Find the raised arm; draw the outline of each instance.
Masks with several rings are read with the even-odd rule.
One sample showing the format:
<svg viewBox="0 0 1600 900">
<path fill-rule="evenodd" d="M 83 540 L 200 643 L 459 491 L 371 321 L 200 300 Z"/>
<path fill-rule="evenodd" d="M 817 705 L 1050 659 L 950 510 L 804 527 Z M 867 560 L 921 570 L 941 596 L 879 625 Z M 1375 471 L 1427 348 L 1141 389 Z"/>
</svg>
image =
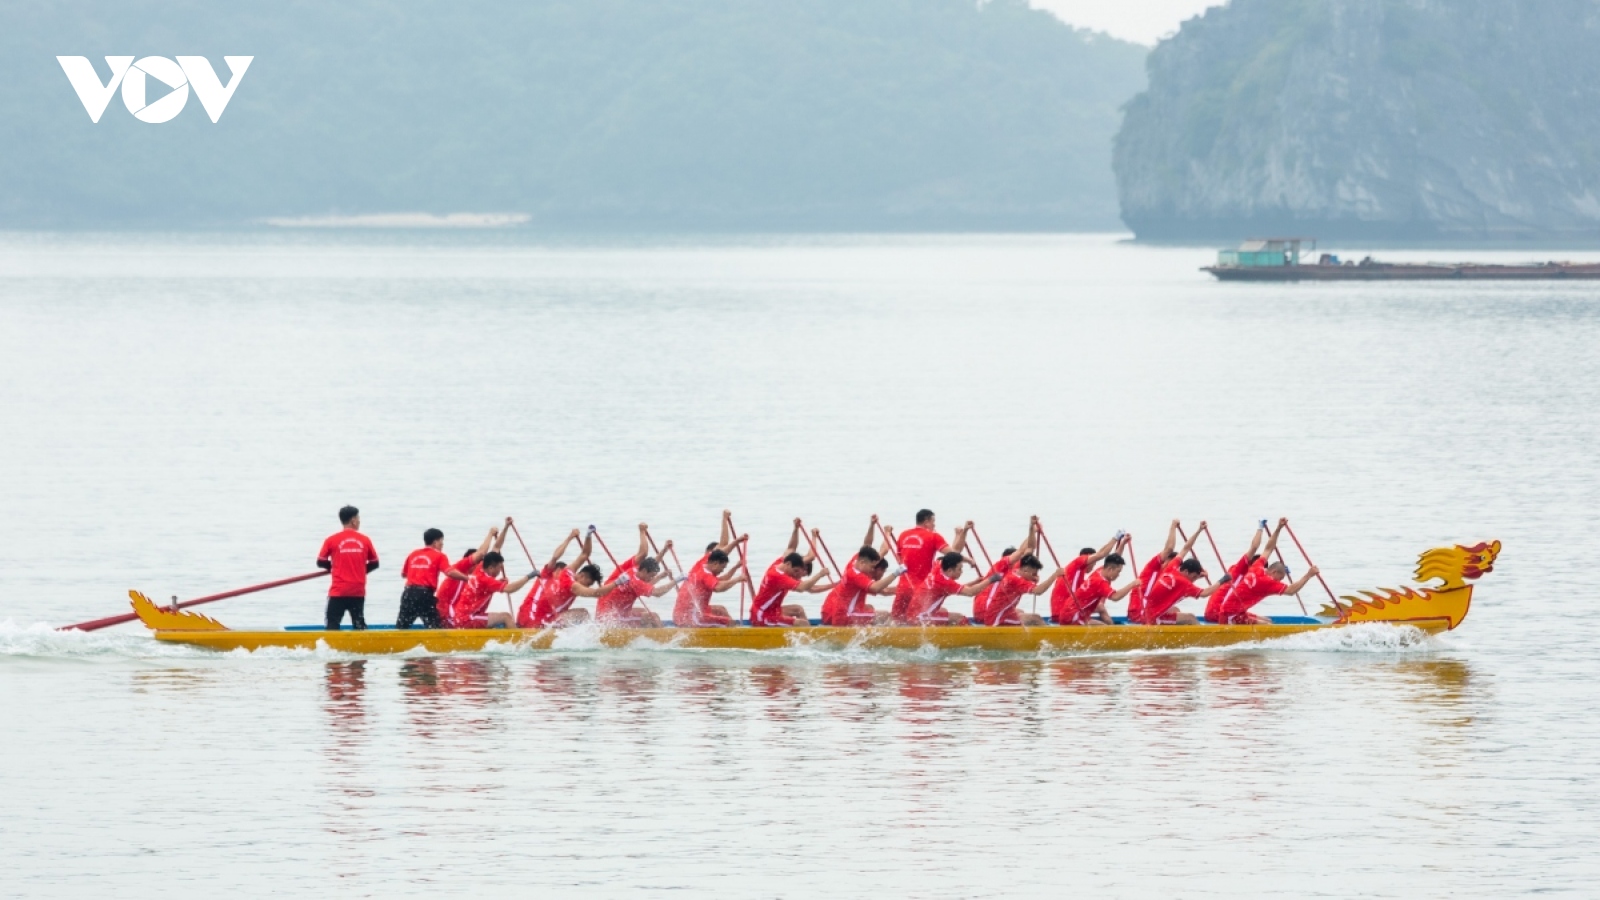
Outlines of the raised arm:
<svg viewBox="0 0 1600 900">
<path fill-rule="evenodd" d="M 553 553 L 549 561 L 544 568 L 551 568 L 561 560 L 573 541 L 578 539 L 581 532 L 577 529 L 572 529 Z"/>
<path fill-rule="evenodd" d="M 1202 520 L 1196 530 L 1186 541 L 1179 555 L 1180 560 L 1190 556 L 1194 546 L 1201 534 L 1207 528 L 1207 523 Z"/>
<path fill-rule="evenodd" d="M 513 522 L 512 517 L 506 517 L 504 527 L 500 529 L 496 537 L 493 549 L 496 552 L 501 552 Z"/>
<path fill-rule="evenodd" d="M 1259 525 L 1258 528 L 1254 530 L 1249 548 L 1246 554 L 1247 558 L 1254 558 L 1258 553 L 1261 547 L 1262 538 L 1265 528 Z"/>
<path fill-rule="evenodd" d="M 802 521 L 798 516 L 793 521 L 793 526 L 791 536 L 786 548 L 784 556 L 797 551 L 803 526 Z"/>
<path fill-rule="evenodd" d="M 864 547 L 869 547 L 873 545 L 875 536 L 879 523 L 879 516 L 876 514 L 872 514 L 865 536 L 859 546 Z"/>
<path fill-rule="evenodd" d="M 636 566 L 641 563 L 646 559 L 650 557 L 650 549 L 649 545 L 650 537 L 647 523 L 640 522 L 638 527 L 639 537 L 638 546 L 635 553 L 631 558 Z"/>
<path fill-rule="evenodd" d="M 1113 537 L 1095 553 L 1089 558 L 1086 564 L 1086 570 L 1091 569 L 1098 563 L 1120 546 L 1121 542 L 1121 537 Z"/>
<path fill-rule="evenodd" d="M 964 555 L 969 531 L 974 526 L 970 521 L 957 527 L 954 533 L 954 539 L 948 548 L 948 552 L 953 552 Z"/>
<path fill-rule="evenodd" d="M 1265 548 L 1262 553 L 1263 559 L 1270 559 L 1273 554 L 1277 551 L 1278 540 L 1287 524 L 1287 518 L 1280 518 L 1279 522 L 1268 540 Z"/>
<path fill-rule="evenodd" d="M 731 523 L 731 510 L 723 509 L 718 548 L 727 553 L 731 547 L 731 542 L 733 535 L 733 531 Z"/>
<path fill-rule="evenodd" d="M 481 561 L 482 557 L 489 551 L 495 540 L 499 535 L 499 530 L 495 528 L 491 528 L 472 557 L 474 562 Z"/>
<path fill-rule="evenodd" d="M 1169 525 L 1169 531 L 1162 551 L 1160 555 L 1163 559 L 1170 557 L 1176 548 L 1177 532 L 1180 525 L 1180 521 L 1174 518 Z"/>
</svg>

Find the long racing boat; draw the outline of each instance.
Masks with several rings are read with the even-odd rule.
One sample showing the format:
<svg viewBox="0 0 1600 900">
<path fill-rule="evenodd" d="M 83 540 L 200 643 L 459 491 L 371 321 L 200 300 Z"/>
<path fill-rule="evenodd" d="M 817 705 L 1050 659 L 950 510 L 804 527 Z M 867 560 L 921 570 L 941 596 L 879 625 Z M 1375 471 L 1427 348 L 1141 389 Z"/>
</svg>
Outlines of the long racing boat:
<svg viewBox="0 0 1600 900">
<path fill-rule="evenodd" d="M 1368 623 L 1414 628 L 1430 635 L 1457 628 L 1469 612 L 1474 581 L 1491 571 L 1502 544 L 1494 542 L 1434 549 L 1421 554 L 1415 574 L 1419 586 L 1357 592 L 1323 607 L 1317 616 L 1275 617 L 1271 625 L 1129 625 L 1016 627 L 902 626 L 847 628 L 817 626 L 786 628 L 601 628 L 597 639 L 603 647 L 624 648 L 646 644 L 673 648 L 761 651 L 807 646 L 913 650 L 973 650 L 1023 653 L 1052 652 L 1116 652 L 1221 647 Z M 236 631 L 205 615 L 158 605 L 137 591 L 129 591 L 134 612 L 157 640 L 223 651 L 278 648 L 331 650 L 360 655 L 379 655 L 421 651 L 437 653 L 481 651 L 496 644 L 534 651 L 561 647 L 560 629 L 378 629 L 330 631 L 301 625 L 273 631 Z"/>
</svg>

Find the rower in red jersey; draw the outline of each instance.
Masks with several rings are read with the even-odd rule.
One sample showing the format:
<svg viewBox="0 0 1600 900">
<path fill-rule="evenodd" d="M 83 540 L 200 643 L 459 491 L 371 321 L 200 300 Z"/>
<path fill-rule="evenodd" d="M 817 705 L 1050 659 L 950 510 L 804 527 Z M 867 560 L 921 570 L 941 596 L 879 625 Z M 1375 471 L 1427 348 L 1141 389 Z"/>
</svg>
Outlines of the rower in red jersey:
<svg viewBox="0 0 1600 900">
<path fill-rule="evenodd" d="M 1125 560 L 1119 553 L 1113 552 L 1105 557 L 1100 569 L 1090 574 L 1075 596 L 1075 603 L 1067 620 L 1057 619 L 1056 625 L 1111 625 L 1115 623 L 1107 607 L 1107 603 L 1120 601 L 1132 591 L 1139 583 L 1137 579 L 1132 579 L 1120 589 L 1113 588 L 1112 584 L 1125 568 Z"/>
<path fill-rule="evenodd" d="M 726 608 L 720 605 L 714 606 L 709 603 L 712 594 L 725 591 L 743 581 L 743 570 L 737 568 L 725 578 L 720 577 L 728 568 L 731 558 L 720 548 L 711 551 L 692 567 L 680 586 L 674 609 L 673 623 L 678 627 L 728 627 L 737 624 Z"/>
<path fill-rule="evenodd" d="M 1222 609 L 1235 584 L 1248 572 L 1251 564 L 1261 557 L 1258 552 L 1265 529 L 1264 520 L 1253 535 L 1249 549 L 1218 581 L 1219 589 L 1209 597 L 1205 610 L 1204 619 L 1212 624 L 1221 624 Z M 1275 541 L 1270 541 L 1267 553 L 1271 554 L 1275 548 Z"/>
<path fill-rule="evenodd" d="M 1022 596 L 1029 594 L 1038 595 L 1044 593 L 1065 572 L 1059 568 L 1041 583 L 1039 579 L 1043 566 L 1042 562 L 1029 552 L 1018 556 L 1011 571 L 1007 572 L 991 590 L 985 612 L 985 624 L 989 626 L 1025 626 L 1032 627 L 1045 625 L 1044 619 L 1034 613 L 1021 611 L 1019 607 Z"/>
<path fill-rule="evenodd" d="M 899 625 L 911 620 L 911 606 L 916 589 L 933 574 L 935 561 L 946 548 L 958 554 L 964 550 L 970 522 L 956 529 L 954 542 L 949 545 L 937 531 L 936 515 L 931 509 L 921 509 L 916 514 L 916 526 L 893 537 L 899 563 L 906 568 L 906 575 L 900 579 L 891 607 L 891 619 Z"/>
<path fill-rule="evenodd" d="M 1051 618 L 1058 624 L 1082 624 L 1072 620 L 1076 618 L 1077 596 L 1095 565 L 1112 553 L 1119 545 L 1121 537 L 1120 532 L 1098 551 L 1093 548 L 1083 548 L 1078 555 L 1068 562 L 1061 578 L 1057 580 L 1051 593 Z"/>
<path fill-rule="evenodd" d="M 441 576 L 454 582 L 466 582 L 467 576 L 451 565 L 447 556 L 442 550 L 445 535 L 438 528 L 428 528 L 423 535 L 424 547 L 412 552 L 405 561 L 403 571 L 405 582 L 396 625 L 396 629 L 408 629 L 419 619 L 423 628 L 436 629 L 443 626 L 438 611 L 437 587 Z"/>
<path fill-rule="evenodd" d="M 491 528 L 478 548 L 466 551 L 460 559 L 455 563 L 454 568 L 464 576 L 470 576 L 477 567 L 482 558 L 491 550 L 499 551 L 509 530 Z M 454 603 L 465 581 L 449 580 L 442 584 L 437 591 L 437 614 L 441 624 L 448 624 Z"/>
<path fill-rule="evenodd" d="M 1173 552 L 1179 522 L 1175 519 L 1169 528 L 1169 536 L 1164 551 L 1152 561 L 1161 560 L 1151 579 L 1144 583 L 1142 611 L 1136 622 L 1145 625 L 1167 624 L 1190 625 L 1199 624 L 1196 616 L 1176 609 L 1177 604 L 1187 597 L 1208 597 L 1218 590 L 1216 584 L 1203 590 L 1193 582 L 1205 574 L 1203 565 L 1196 559 L 1188 558 L 1197 538 L 1207 525 L 1203 522 L 1185 544 L 1181 552 Z"/>
<path fill-rule="evenodd" d="M 754 595 L 750 611 L 749 624 L 753 627 L 788 627 L 809 625 L 810 621 L 802 604 L 783 604 L 789 592 L 814 593 L 832 588 L 831 579 L 826 585 L 820 584 L 829 574 L 825 568 L 813 574 L 815 560 L 812 554 L 802 555 L 797 551 L 803 522 L 796 517 L 790 541 L 784 555 L 769 567 Z"/>
<path fill-rule="evenodd" d="M 948 597 L 956 595 L 974 597 L 994 580 L 984 576 L 963 585 L 959 580 L 966 559 L 958 552 L 948 552 L 939 559 L 939 564 L 914 592 L 910 610 L 910 623 L 922 626 L 963 626 L 969 624 L 966 617 L 944 609 L 944 602 Z"/>
<path fill-rule="evenodd" d="M 1250 610 L 1269 595 L 1297 595 L 1320 571 L 1312 565 L 1301 578 L 1292 584 L 1287 583 L 1289 572 L 1285 564 L 1280 560 L 1264 565 L 1267 558 L 1265 554 L 1256 560 L 1234 586 L 1223 606 L 1220 617 L 1220 624 L 1249 625 L 1272 624 L 1270 617 L 1256 616 Z M 1286 526 L 1286 519 L 1281 519 L 1272 537 L 1273 548 L 1278 536 Z"/>
<path fill-rule="evenodd" d="M 738 624 L 725 606 L 710 604 L 712 594 L 727 591 L 744 580 L 745 574 L 742 567 L 737 567 L 725 578 L 721 577 L 730 565 L 729 553 L 736 544 L 731 523 L 731 513 L 724 509 L 719 540 L 707 545 L 706 553 L 691 566 L 679 586 L 672 619 L 674 626 L 684 628 L 715 627 L 730 627 Z"/>
<path fill-rule="evenodd" d="M 354 630 L 365 630 L 364 608 L 367 574 L 379 567 L 379 560 L 372 543 L 360 530 L 359 509 L 347 505 L 338 512 L 342 530 L 326 538 L 319 551 L 317 566 L 330 572 L 331 576 L 325 612 L 325 626 L 327 630 L 340 630 L 346 611 L 350 614 Z"/>
<path fill-rule="evenodd" d="M 866 602 L 867 595 L 882 592 L 893 583 L 902 571 L 887 571 L 874 581 L 874 575 L 879 564 L 885 562 L 881 553 L 870 545 L 878 524 L 878 517 L 874 515 L 860 550 L 844 567 L 841 579 L 829 592 L 822 607 L 821 621 L 824 626 L 851 627 L 888 624 L 889 618 L 888 611 L 880 612 Z"/>
<path fill-rule="evenodd" d="M 634 603 L 642 598 L 663 596 L 675 586 L 671 579 L 662 580 L 664 575 L 661 560 L 649 556 L 649 537 L 647 524 L 641 523 L 639 527 L 640 541 L 636 554 L 621 563 L 606 580 L 614 589 L 599 599 L 596 609 L 596 619 L 604 624 L 630 627 L 661 628 L 661 617 L 647 609 L 634 609 Z M 668 539 L 660 552 L 665 553 L 674 545 Z"/>
<path fill-rule="evenodd" d="M 979 624 L 987 622 L 987 607 L 990 599 L 1005 576 L 1014 570 L 1016 562 L 1021 556 L 1032 552 L 1037 542 L 1035 530 L 1039 519 L 1035 516 L 1030 519 L 1029 530 L 1021 545 L 1008 547 L 1003 550 L 1000 558 L 993 563 L 986 575 L 990 581 L 990 586 L 974 596 L 972 622 Z"/>
<path fill-rule="evenodd" d="M 510 582 L 503 578 L 505 560 L 498 551 L 490 551 L 483 558 L 454 601 L 450 621 L 451 628 L 510 628 L 514 617 L 508 612 L 489 612 L 489 606 L 495 593 L 513 594 L 535 578 L 536 572 Z"/>
<path fill-rule="evenodd" d="M 570 566 L 561 559 L 573 540 L 579 538 L 580 532 L 574 528 L 557 548 L 524 599 L 518 611 L 517 624 L 518 628 L 562 628 L 587 622 L 589 618 L 588 610 L 572 607 L 577 596 L 596 598 L 610 592 L 610 587 L 597 587 L 602 577 L 597 567 L 587 565 L 592 549 L 592 536 L 586 537 L 581 546 L 579 555 Z"/>
</svg>

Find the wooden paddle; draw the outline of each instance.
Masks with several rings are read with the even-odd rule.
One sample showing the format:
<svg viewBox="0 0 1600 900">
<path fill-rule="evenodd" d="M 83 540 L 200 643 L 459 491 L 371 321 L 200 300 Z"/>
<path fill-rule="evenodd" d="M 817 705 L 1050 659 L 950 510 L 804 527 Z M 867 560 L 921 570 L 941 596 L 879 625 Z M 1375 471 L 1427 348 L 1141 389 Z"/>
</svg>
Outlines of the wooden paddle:
<svg viewBox="0 0 1600 900">
<path fill-rule="evenodd" d="M 1308 567 L 1315 567 L 1305 549 L 1285 519 L 1284 528 L 1288 533 L 1305 560 Z M 1335 608 L 1343 612 L 1343 608 L 1323 578 L 1319 570 L 1316 576 L 1319 582 L 1323 586 Z M 1302 600 L 1302 608 L 1304 611 L 1304 605 Z"/>
<path fill-rule="evenodd" d="M 314 572 L 175 603 L 171 605 L 172 609 L 177 610 L 229 598 L 257 592 L 330 575 L 330 571 L 320 570 Z M 137 620 L 138 615 L 129 613 L 89 621 L 61 627 L 56 630 L 63 631 L 72 630 L 93 631 Z"/>
</svg>

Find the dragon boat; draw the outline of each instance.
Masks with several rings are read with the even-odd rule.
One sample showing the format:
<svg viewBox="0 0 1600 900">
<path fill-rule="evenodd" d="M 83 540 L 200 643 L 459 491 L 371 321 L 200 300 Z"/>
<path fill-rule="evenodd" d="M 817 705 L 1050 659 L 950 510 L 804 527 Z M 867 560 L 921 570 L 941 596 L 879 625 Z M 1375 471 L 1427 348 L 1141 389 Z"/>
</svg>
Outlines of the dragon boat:
<svg viewBox="0 0 1600 900">
<path fill-rule="evenodd" d="M 1414 574 L 1418 586 L 1357 592 L 1323 607 L 1317 616 L 1276 617 L 1270 625 L 1047 626 L 1043 627 L 952 627 L 636 628 L 616 627 L 599 630 L 599 644 L 613 649 L 649 645 L 686 649 L 767 651 L 802 646 L 996 651 L 1001 652 L 1116 652 L 1221 647 L 1367 623 L 1413 628 L 1432 635 L 1459 627 L 1469 611 L 1474 581 L 1491 572 L 1502 544 L 1493 542 L 1433 549 L 1421 554 Z M 129 591 L 134 612 L 157 640 L 223 651 L 271 648 L 314 649 L 321 647 L 362 656 L 422 651 L 436 653 L 483 651 L 492 644 L 531 650 L 560 649 L 562 631 L 554 629 L 380 629 L 327 631 L 314 626 L 293 626 L 277 631 L 234 631 L 209 616 L 160 606 L 138 591 Z"/>
</svg>

